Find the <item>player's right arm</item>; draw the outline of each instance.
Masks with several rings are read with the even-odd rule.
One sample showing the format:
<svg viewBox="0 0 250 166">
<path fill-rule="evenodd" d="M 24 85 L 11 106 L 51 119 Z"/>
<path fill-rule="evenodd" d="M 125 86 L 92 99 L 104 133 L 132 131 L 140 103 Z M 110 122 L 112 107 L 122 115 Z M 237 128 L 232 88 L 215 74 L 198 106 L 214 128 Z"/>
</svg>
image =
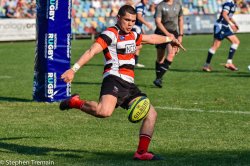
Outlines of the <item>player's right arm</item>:
<svg viewBox="0 0 250 166">
<path fill-rule="evenodd" d="M 103 51 L 103 49 L 101 45 L 99 43 L 95 42 L 79 59 L 73 66 L 73 67 L 64 72 L 61 76 L 61 79 L 65 80 L 63 81 L 69 83 L 74 79 L 74 76 L 77 70 L 78 70 L 83 66 L 91 59 L 97 54 Z"/>
<path fill-rule="evenodd" d="M 155 20 L 156 26 L 167 36 L 173 36 L 174 38 L 174 35 L 168 32 L 166 28 L 164 26 L 161 21 L 163 20 L 159 17 L 156 17 Z"/>
<path fill-rule="evenodd" d="M 164 17 L 163 12 L 163 6 L 159 4 L 156 8 L 155 15 L 155 23 L 158 29 L 160 29 L 166 36 L 170 36 L 174 37 L 174 35 L 168 32 L 168 31 L 164 26 L 162 22 L 162 17 Z"/>
<path fill-rule="evenodd" d="M 235 33 L 238 29 L 238 27 L 236 23 L 233 19 L 228 16 L 228 11 L 227 10 L 223 10 L 222 14 L 223 18 L 227 21 L 229 25 L 232 29 Z"/>
<path fill-rule="evenodd" d="M 143 13 L 138 12 L 140 13 L 137 13 L 137 18 L 141 23 L 145 25 L 151 30 L 153 29 L 153 27 L 150 23 L 145 20 L 142 14 Z"/>
</svg>

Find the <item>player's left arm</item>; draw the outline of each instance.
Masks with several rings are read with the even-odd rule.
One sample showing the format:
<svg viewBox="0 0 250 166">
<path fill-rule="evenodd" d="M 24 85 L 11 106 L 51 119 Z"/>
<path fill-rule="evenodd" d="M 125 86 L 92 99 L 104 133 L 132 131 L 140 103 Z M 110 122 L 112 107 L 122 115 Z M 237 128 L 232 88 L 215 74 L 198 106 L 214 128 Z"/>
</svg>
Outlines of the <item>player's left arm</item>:
<svg viewBox="0 0 250 166">
<path fill-rule="evenodd" d="M 181 44 L 182 42 L 182 41 L 184 34 L 184 18 L 182 14 L 178 19 L 179 34 L 178 39 Z"/>
<path fill-rule="evenodd" d="M 167 43 L 171 42 L 179 47 L 183 50 L 186 51 L 186 50 L 178 40 L 179 39 L 176 39 L 173 35 L 165 36 L 154 34 L 147 35 L 143 34 L 142 37 L 142 43 L 147 44 L 160 44 Z"/>
<path fill-rule="evenodd" d="M 177 44 L 179 44 L 178 40 L 173 36 L 172 35 L 166 36 L 159 35 L 155 34 L 148 34 L 150 35 L 143 34 L 142 37 L 142 43 L 145 44 L 160 44 L 164 43 L 171 42 L 171 41 Z"/>
</svg>

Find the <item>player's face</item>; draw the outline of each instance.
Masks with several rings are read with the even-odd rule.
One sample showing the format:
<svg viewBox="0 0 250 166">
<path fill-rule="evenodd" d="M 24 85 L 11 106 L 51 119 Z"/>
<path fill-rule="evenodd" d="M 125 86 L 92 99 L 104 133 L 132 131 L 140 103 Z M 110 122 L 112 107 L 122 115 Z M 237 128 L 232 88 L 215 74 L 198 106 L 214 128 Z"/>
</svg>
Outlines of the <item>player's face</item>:
<svg viewBox="0 0 250 166">
<path fill-rule="evenodd" d="M 147 5 L 149 1 L 150 0 L 143 0 L 143 4 Z"/>
<path fill-rule="evenodd" d="M 136 19 L 136 15 L 132 14 L 131 14 L 127 12 L 125 16 L 118 16 L 118 22 L 117 22 L 121 29 L 126 33 L 130 33 L 135 23 Z"/>
</svg>

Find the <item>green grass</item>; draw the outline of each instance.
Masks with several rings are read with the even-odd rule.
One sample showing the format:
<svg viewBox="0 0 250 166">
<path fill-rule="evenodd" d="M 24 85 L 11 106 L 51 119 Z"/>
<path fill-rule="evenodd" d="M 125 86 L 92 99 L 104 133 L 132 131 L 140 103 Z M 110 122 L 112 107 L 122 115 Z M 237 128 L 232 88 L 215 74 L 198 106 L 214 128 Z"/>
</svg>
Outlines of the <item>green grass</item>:
<svg viewBox="0 0 250 166">
<path fill-rule="evenodd" d="M 203 166 L 220 165 L 224 166 L 235 165 L 250 165 L 250 102 L 249 83 L 250 73 L 246 67 L 250 64 L 249 57 L 250 53 L 249 42 L 250 34 L 238 34 L 241 44 L 234 58 L 234 62 L 239 68 L 239 72 L 232 72 L 227 70 L 219 64 L 225 63 L 230 43 L 225 41 L 217 52 L 212 62 L 213 72 L 204 74 L 201 69 L 212 41 L 212 35 L 205 35 L 185 36 L 183 45 L 187 48 L 187 52 L 180 52 L 175 59 L 170 71 L 165 75 L 162 89 L 155 88 L 152 83 L 155 77 L 154 67 L 156 55 L 155 46 L 145 45 L 141 53 L 140 62 L 147 66 L 142 69 L 136 69 L 136 83 L 143 92 L 147 93 L 152 103 L 156 108 L 159 115 L 154 136 L 149 149 L 167 159 L 163 161 L 151 162 L 141 162 L 133 161 L 132 157 L 137 147 L 140 124 L 131 124 L 127 119 L 125 110 L 117 109 L 111 118 L 103 119 L 98 119 L 76 110 L 61 113 L 58 108 L 58 103 L 38 103 L 32 101 L 33 68 L 34 62 L 35 42 L 0 43 L 0 90 L 0 115 L 1 119 L 0 132 L 0 165 L 7 165 L 7 161 L 29 161 L 31 166 L 32 160 L 39 161 L 52 161 L 56 165 L 86 165 L 90 166 L 95 165 L 120 165 L 135 166 L 156 165 L 168 166 L 198 165 Z M 103 58 L 101 54 L 90 61 L 91 62 L 78 72 L 72 86 L 72 93 L 79 92 L 84 99 L 98 100 L 102 78 Z M 89 40 L 78 40 L 72 42 L 72 63 L 93 43 Z"/>
</svg>

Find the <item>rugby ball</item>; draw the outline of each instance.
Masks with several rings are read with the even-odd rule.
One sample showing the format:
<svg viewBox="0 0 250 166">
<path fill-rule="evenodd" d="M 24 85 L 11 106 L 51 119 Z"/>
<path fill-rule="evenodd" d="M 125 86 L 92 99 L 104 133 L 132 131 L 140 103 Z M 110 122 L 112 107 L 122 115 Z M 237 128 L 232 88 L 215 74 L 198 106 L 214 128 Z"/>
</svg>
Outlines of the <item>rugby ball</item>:
<svg viewBox="0 0 250 166">
<path fill-rule="evenodd" d="M 129 107 L 127 112 L 128 114 L 128 120 L 133 123 L 135 123 L 139 122 L 145 118 L 148 114 L 150 107 L 150 102 L 148 98 L 144 96 L 139 96 L 141 97 L 138 97 L 133 101 Z"/>
</svg>

